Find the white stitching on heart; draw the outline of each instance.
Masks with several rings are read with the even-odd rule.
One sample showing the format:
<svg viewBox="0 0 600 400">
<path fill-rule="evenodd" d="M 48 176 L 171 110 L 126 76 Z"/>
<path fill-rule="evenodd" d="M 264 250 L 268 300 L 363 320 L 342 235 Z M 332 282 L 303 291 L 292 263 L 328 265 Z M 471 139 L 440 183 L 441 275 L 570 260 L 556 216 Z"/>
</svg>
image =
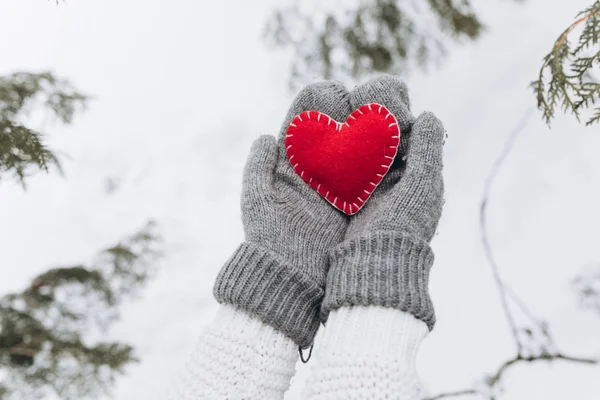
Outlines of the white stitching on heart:
<svg viewBox="0 0 600 400">
<path fill-rule="evenodd" d="M 298 114 L 298 119 L 302 122 L 303 121 L 301 117 L 301 113 L 299 116 Z"/>
<path fill-rule="evenodd" d="M 346 213 L 352 215 L 359 211 L 361 207 L 356 203 L 351 203 L 344 201 L 343 209 L 337 205 L 338 197 L 334 198 L 333 203 L 328 199 L 330 192 L 329 190 L 323 197 L 337 209 Z M 379 106 L 377 111 L 380 115 L 384 110 L 387 114 L 384 120 L 391 116 L 394 122 L 387 127 L 391 129 L 394 126 L 398 126 L 398 122 L 385 106 L 377 103 L 371 103 L 366 105 L 370 111 L 374 111 L 372 106 Z M 341 122 L 333 121 L 336 125 L 336 130 L 341 132 L 344 125 L 350 128 L 349 119 L 358 120 L 354 115 L 357 111 L 361 116 L 366 114 L 362 111 L 362 107 L 357 109 L 347 118 L 346 122 Z M 372 191 L 363 190 L 367 195 L 367 199 L 363 199 L 357 196 L 357 201 L 364 205 L 367 200 L 381 181 L 385 174 L 375 173 L 380 178 L 377 183 L 373 182 L 369 182 L 372 187 Z M 285 148 L 288 150 L 288 155 L 290 162 L 294 159 L 295 155 L 291 154 L 291 144 Z M 328 120 L 328 126 L 331 125 L 332 119 L 329 115 L 323 114 Z M 380 165 L 388 171 L 391 166 L 391 162 L 387 165 Z M 322 113 L 315 111 L 319 122 L 322 114 Z M 389 148 L 398 150 L 398 144 L 393 146 L 389 144 Z M 311 112 L 306 110 L 307 119 L 311 119 Z M 317 187 L 317 191 L 320 195 L 321 183 L 315 182 L 318 183 Z M 292 138 L 294 134 L 290 134 L 286 131 L 286 138 Z M 296 162 L 293 166 L 295 172 L 297 173 L 296 168 L 300 165 Z M 397 136 L 391 136 L 392 139 L 399 139 L 399 127 Z M 306 171 L 301 171 L 300 175 L 303 180 Z M 385 158 L 392 160 L 395 157 L 384 155 Z M 300 121 L 304 121 L 300 114 L 296 117 Z M 289 127 L 298 127 L 292 121 Z M 307 182 L 312 185 L 313 176 Z M 293 138 L 289 141 L 293 143 Z M 355 212 L 352 206 L 356 208 Z"/>
</svg>

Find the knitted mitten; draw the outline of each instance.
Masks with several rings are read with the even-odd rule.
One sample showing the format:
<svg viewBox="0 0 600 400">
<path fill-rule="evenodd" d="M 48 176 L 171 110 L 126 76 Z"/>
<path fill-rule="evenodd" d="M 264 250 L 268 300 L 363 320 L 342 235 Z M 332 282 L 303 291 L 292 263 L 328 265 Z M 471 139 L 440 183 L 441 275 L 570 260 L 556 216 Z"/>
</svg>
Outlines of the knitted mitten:
<svg viewBox="0 0 600 400">
<path fill-rule="evenodd" d="M 245 241 L 236 251 L 219 273 L 214 288 L 214 296 L 221 303 L 229 303 L 255 316 L 285 334 L 301 347 L 310 347 L 319 325 L 319 311 L 323 296 L 328 263 L 328 252 L 342 241 L 347 225 L 347 217 L 333 207 L 297 175 L 287 158 L 284 142 L 288 126 L 295 116 L 305 111 L 315 110 L 329 115 L 336 120 L 344 120 L 351 112 L 348 92 L 341 84 L 326 82 L 311 85 L 302 90 L 295 100 L 286 117 L 277 140 L 271 136 L 263 136 L 254 141 L 244 172 L 241 204 Z"/>
<path fill-rule="evenodd" d="M 443 144 L 445 131 L 440 121 L 431 113 L 423 113 L 414 123 L 410 110 L 406 85 L 396 78 L 384 76 L 370 81 L 350 92 L 350 101 L 353 109 L 367 103 L 381 103 L 395 115 L 401 128 L 401 148 L 393 166 L 363 209 L 351 219 L 344 241 L 331 252 L 331 264 L 327 279 L 327 290 L 323 305 L 323 320 L 329 311 L 345 305 L 378 305 L 396 308 L 410 313 L 427 324 L 430 330 L 436 321 L 428 290 L 428 276 L 434 257 L 429 245 L 437 227 L 442 211 L 444 188 L 442 173 Z"/>
</svg>

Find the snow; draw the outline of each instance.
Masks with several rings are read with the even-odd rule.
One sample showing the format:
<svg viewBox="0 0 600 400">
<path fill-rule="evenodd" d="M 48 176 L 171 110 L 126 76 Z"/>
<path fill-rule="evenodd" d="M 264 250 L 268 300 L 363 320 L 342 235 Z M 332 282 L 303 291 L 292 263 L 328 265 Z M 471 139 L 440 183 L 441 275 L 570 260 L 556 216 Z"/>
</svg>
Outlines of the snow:
<svg viewBox="0 0 600 400">
<path fill-rule="evenodd" d="M 0 1 L 0 72 L 52 69 L 94 97 L 88 111 L 67 128 L 49 122 L 39 125 L 51 133 L 51 146 L 65 153 L 65 179 L 55 174 L 35 176 L 25 192 L 16 183 L 0 182 L 0 234 L 0 294 L 21 288 L 34 275 L 50 267 L 89 260 L 98 250 L 141 227 L 149 217 L 158 221 L 166 252 L 157 277 L 136 301 L 127 305 L 109 337 L 133 344 L 141 358 L 116 385 L 114 399 L 162 399 L 204 327 L 217 311 L 210 289 L 218 270 L 242 239 L 239 210 L 241 172 L 251 141 L 260 134 L 276 134 L 293 96 L 287 89 L 286 55 L 268 53 L 261 41 L 262 23 L 275 1 L 249 2 L 147 1 L 72 1 L 56 6 L 53 1 Z M 413 73 L 407 79 L 415 114 L 431 109 L 443 120 L 449 136 L 446 145 L 446 205 L 438 235 L 432 244 L 437 255 L 430 288 L 438 316 L 437 327 L 423 345 L 417 365 L 428 394 L 471 387 L 515 352 L 479 236 L 479 204 L 486 175 L 509 135 L 535 101 L 528 87 L 556 36 L 590 0 L 563 2 L 531 0 L 525 3 L 490 2 L 478 8 L 489 29 L 478 43 L 452 46 L 449 56 L 426 73 Z M 569 282 L 583 266 L 600 263 L 597 228 L 599 224 L 600 126 L 585 128 L 569 116 L 559 116 L 549 130 L 535 110 L 496 181 L 488 210 L 490 237 L 504 278 L 538 315 L 549 321 L 560 348 L 569 354 L 600 357 L 600 317 L 580 308 Z M 597 399 L 600 395 L 600 368 L 559 363 L 518 366 L 506 376 L 504 399 Z M 300 366 L 287 400 L 298 399 L 311 364 Z M 108 178 L 118 184 L 112 195 L 105 191 Z"/>
</svg>

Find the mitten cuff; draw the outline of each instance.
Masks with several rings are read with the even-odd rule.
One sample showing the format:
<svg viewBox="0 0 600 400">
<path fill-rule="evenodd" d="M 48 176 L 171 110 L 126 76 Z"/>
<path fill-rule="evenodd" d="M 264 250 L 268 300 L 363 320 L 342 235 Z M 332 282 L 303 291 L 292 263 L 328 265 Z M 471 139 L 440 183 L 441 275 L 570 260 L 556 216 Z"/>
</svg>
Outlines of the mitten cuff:
<svg viewBox="0 0 600 400">
<path fill-rule="evenodd" d="M 304 348 L 309 347 L 312 343 L 319 325 L 319 309 L 324 293 L 323 289 L 319 285 L 280 260 L 271 252 L 263 247 L 246 241 L 239 247 L 221 270 L 216 280 L 213 291 L 214 296 L 219 303 L 231 304 L 250 313 L 292 339 L 295 343 Z"/>
<path fill-rule="evenodd" d="M 409 313 L 424 322 L 431 331 L 435 323 L 435 316 L 428 290 L 429 272 L 434 259 L 433 251 L 425 241 L 415 240 L 406 234 L 394 232 L 376 232 L 368 235 L 347 240 L 331 251 L 330 256 L 331 263 L 327 278 L 327 291 L 323 302 L 321 318 L 326 320 L 330 310 L 346 306 L 364 305 L 362 306 L 376 305 L 396 308 Z"/>
</svg>

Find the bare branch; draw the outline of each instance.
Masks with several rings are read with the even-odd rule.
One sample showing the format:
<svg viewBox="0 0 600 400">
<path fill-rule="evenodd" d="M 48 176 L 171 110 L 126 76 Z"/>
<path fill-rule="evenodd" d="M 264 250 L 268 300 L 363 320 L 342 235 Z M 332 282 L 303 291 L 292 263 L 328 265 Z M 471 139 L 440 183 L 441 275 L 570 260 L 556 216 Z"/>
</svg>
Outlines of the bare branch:
<svg viewBox="0 0 600 400">
<path fill-rule="evenodd" d="M 518 355 L 506 361 L 499 366 L 495 373 L 488 377 L 486 382 L 490 389 L 493 389 L 507 372 L 509 370 L 516 365 L 523 363 L 529 363 L 543 361 L 547 362 L 558 361 L 564 361 L 592 365 L 597 365 L 600 361 L 600 360 L 592 358 L 583 358 L 570 356 L 559 353 L 554 354 L 541 354 L 536 356 L 526 357 Z M 425 398 L 422 400 L 434 400 L 457 397 L 467 395 L 476 395 L 482 393 L 475 389 L 467 389 L 460 391 L 443 393 L 432 397 Z"/>
<path fill-rule="evenodd" d="M 546 325 L 541 319 L 536 318 L 526 305 L 502 279 L 499 270 L 499 266 L 494 257 L 492 248 L 487 229 L 486 211 L 491 197 L 492 187 L 496 177 L 510 154 L 518 137 L 523 131 L 528 120 L 534 112 L 534 108 L 530 107 L 525 113 L 509 137 L 501 154 L 494 163 L 485 183 L 484 192 L 480 205 L 480 218 L 481 236 L 487 258 L 494 275 L 494 279 L 500 295 L 505 315 L 511 329 L 517 348 L 517 354 L 501 364 L 496 371 L 485 379 L 485 383 L 490 390 L 495 388 L 507 372 L 516 365 L 523 363 L 529 363 L 541 361 L 550 362 L 558 360 L 591 365 L 597 365 L 600 361 L 595 358 L 585 358 L 569 356 L 557 351 L 549 351 L 547 345 L 542 346 L 542 350 L 536 355 L 527 356 L 523 355 L 523 344 L 519 337 L 518 329 L 508 303 L 509 296 L 540 331 L 545 339 L 554 347 L 554 343 Z M 432 397 L 427 397 L 422 400 L 435 400 L 470 395 L 486 395 L 480 390 L 471 388 L 459 391 L 442 393 Z"/>
<path fill-rule="evenodd" d="M 468 389 L 466 390 L 459 391 L 453 392 L 449 392 L 440 394 L 433 397 L 428 397 L 421 400 L 436 400 L 446 398 L 456 397 L 468 395 L 475 395 L 480 393 L 477 390 L 473 389 Z"/>
<path fill-rule="evenodd" d="M 517 353 L 522 354 L 523 345 L 519 339 L 517 327 L 508 304 L 506 286 L 502 279 L 499 271 L 499 267 L 495 259 L 489 237 L 487 225 L 486 211 L 490 198 L 493 184 L 497 175 L 511 151 L 517 138 L 524 128 L 528 120 L 533 113 L 534 109 L 532 106 L 527 111 L 517 126 L 510 135 L 501 154 L 495 162 L 486 180 L 484 188 L 484 193 L 480 205 L 480 221 L 481 237 L 487 259 L 492 269 L 494 277 L 500 296 L 503 309 L 508 322 L 517 347 Z M 511 289 L 511 293 L 516 297 L 516 295 Z"/>
</svg>

